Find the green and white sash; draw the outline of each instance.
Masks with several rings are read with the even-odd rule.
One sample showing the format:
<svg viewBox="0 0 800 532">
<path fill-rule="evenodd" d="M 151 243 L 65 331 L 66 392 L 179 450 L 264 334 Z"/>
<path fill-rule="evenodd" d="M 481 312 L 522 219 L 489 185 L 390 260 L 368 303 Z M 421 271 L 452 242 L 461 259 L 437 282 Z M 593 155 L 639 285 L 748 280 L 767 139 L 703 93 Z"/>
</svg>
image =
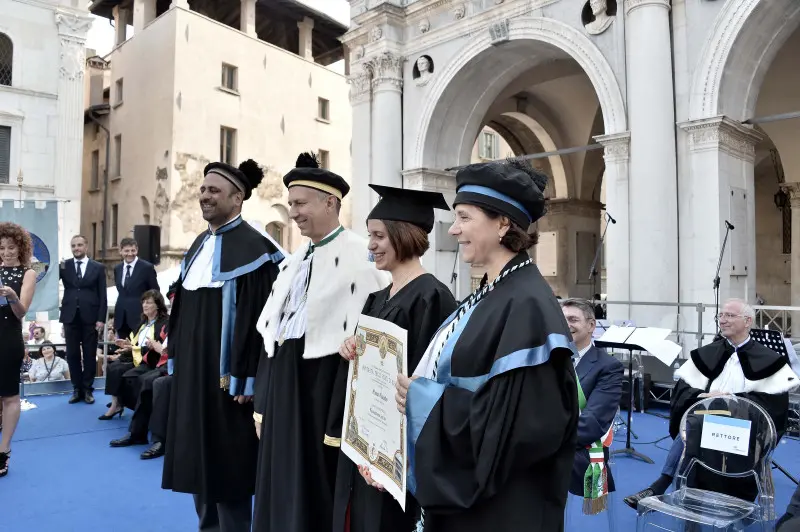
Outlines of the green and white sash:
<svg viewBox="0 0 800 532">
<path fill-rule="evenodd" d="M 584 475 L 584 494 L 583 513 L 589 515 L 595 515 L 607 509 L 607 496 L 608 492 L 607 471 L 605 462 L 604 449 L 610 446 L 613 441 L 613 421 L 605 434 L 597 441 L 586 447 L 589 452 L 589 465 Z M 586 398 L 576 373 L 579 408 L 581 412 L 586 406 Z"/>
</svg>

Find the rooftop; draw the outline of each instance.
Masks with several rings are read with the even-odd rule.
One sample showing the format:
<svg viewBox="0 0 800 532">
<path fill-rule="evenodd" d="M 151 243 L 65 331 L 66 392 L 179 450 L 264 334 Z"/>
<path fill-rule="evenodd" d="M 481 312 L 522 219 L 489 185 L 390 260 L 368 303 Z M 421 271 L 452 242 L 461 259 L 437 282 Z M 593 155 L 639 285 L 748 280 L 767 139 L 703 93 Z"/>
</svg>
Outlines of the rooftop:
<svg viewBox="0 0 800 532">
<path fill-rule="evenodd" d="M 346 25 L 298 0 L 256 0 L 256 31 L 259 39 L 298 54 L 299 42 L 299 30 L 296 23 L 308 18 L 314 21 L 312 52 L 315 62 L 325 65 L 344 59 L 343 47 L 339 39 L 349 29 Z M 201 14 L 238 30 L 241 16 L 241 0 L 189 0 L 190 9 Z M 89 9 L 95 15 L 113 20 L 115 6 L 133 11 L 133 0 L 93 0 Z M 169 10 L 172 0 L 156 0 L 156 17 Z"/>
</svg>

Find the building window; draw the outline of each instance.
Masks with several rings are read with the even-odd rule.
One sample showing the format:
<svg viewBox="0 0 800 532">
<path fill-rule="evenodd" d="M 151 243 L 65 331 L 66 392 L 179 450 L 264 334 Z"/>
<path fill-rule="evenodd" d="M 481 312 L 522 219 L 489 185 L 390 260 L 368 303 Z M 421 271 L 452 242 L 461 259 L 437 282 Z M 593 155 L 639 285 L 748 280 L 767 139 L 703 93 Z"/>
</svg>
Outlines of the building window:
<svg viewBox="0 0 800 532">
<path fill-rule="evenodd" d="M 99 190 L 99 150 L 95 150 L 92 152 L 91 167 L 91 179 L 90 190 Z"/>
<path fill-rule="evenodd" d="M 230 165 L 234 165 L 236 145 L 236 130 L 234 129 L 222 126 L 220 130 L 220 161 Z"/>
<path fill-rule="evenodd" d="M 7 35 L 0 33 L 0 85 L 10 86 L 12 85 L 13 63 L 13 44 L 11 40 Z"/>
<path fill-rule="evenodd" d="M 116 105 L 119 105 L 123 103 L 123 99 L 124 91 L 123 93 L 124 83 L 122 78 L 121 78 L 116 81 L 115 85 L 116 101 Z"/>
<path fill-rule="evenodd" d="M 91 224 L 92 230 L 92 253 L 91 257 L 95 259 L 97 258 L 97 224 L 96 222 Z"/>
<path fill-rule="evenodd" d="M 325 121 L 330 121 L 330 104 L 329 100 L 322 98 L 318 98 L 318 119 Z"/>
<path fill-rule="evenodd" d="M 479 145 L 479 156 L 484 159 L 493 160 L 498 159 L 498 145 L 497 136 L 495 133 L 488 131 L 483 131 L 480 136 Z"/>
<path fill-rule="evenodd" d="M 111 210 L 111 247 L 117 247 L 118 243 L 118 219 L 119 213 L 118 204 L 113 204 Z"/>
<path fill-rule="evenodd" d="M 10 175 L 10 152 L 11 132 L 11 128 L 7 126 L 0 126 L 0 184 L 8 184 Z"/>
<path fill-rule="evenodd" d="M 238 68 L 234 66 L 228 64 L 222 63 L 221 80 L 221 86 L 226 89 L 233 91 L 238 91 Z"/>
<path fill-rule="evenodd" d="M 792 208 L 788 205 L 782 208 L 782 250 L 784 254 L 791 254 L 791 246 L 792 224 L 791 222 L 792 218 Z"/>
<path fill-rule="evenodd" d="M 271 222 L 266 227 L 266 232 L 279 244 L 283 247 L 284 245 L 283 236 L 284 238 L 284 229 L 283 225 L 276 222 Z"/>
<path fill-rule="evenodd" d="M 121 177 L 121 167 L 122 145 L 122 135 L 116 135 L 114 140 L 115 144 L 114 177 Z"/>
<path fill-rule="evenodd" d="M 329 151 L 325 150 L 319 150 L 319 159 L 321 168 L 330 169 L 330 156 Z"/>
</svg>

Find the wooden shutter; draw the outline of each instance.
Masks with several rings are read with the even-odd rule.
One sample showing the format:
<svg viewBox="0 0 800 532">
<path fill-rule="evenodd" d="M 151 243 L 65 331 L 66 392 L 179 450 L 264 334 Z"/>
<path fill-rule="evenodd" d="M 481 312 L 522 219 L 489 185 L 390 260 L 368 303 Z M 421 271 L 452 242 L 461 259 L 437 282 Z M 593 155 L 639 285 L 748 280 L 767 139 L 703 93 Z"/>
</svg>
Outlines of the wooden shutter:
<svg viewBox="0 0 800 532">
<path fill-rule="evenodd" d="M 11 133 L 11 128 L 7 126 L 0 126 L 0 183 L 5 184 L 9 184 L 10 172 L 10 155 Z"/>
</svg>

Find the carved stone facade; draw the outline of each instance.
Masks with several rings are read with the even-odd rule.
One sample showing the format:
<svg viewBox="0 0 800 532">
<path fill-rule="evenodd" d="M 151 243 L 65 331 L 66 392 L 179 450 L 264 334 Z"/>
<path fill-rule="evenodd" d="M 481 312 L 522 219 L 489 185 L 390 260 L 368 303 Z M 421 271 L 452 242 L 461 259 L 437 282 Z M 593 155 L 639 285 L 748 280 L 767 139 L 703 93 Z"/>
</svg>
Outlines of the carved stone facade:
<svg viewBox="0 0 800 532">
<path fill-rule="evenodd" d="M 579 261 L 569 231 L 599 234 L 604 219 L 598 197 L 613 217 L 606 242 L 604 285 L 609 297 L 617 300 L 706 302 L 714 298 L 705 279 L 694 273 L 715 262 L 722 244 L 717 228 L 733 208 L 748 211 L 742 224 L 750 227 L 737 233 L 735 264 L 749 264 L 747 276 L 738 267 L 723 280 L 723 295 L 755 298 L 755 237 L 753 208 L 754 166 L 760 161 L 757 149 L 764 137 L 762 129 L 744 124 L 746 118 L 757 116 L 755 102 L 768 63 L 800 22 L 800 5 L 790 0 L 749 0 L 703 3 L 703 10 L 693 12 L 692 24 L 675 30 L 670 23 L 671 0 L 481 0 L 419 0 L 381 1 L 351 0 L 352 25 L 343 40 L 352 51 L 351 102 L 362 140 L 353 146 L 355 188 L 372 183 L 447 191 L 453 185 L 453 174 L 444 170 L 465 164 L 486 126 L 507 141 L 516 154 L 550 152 L 598 142 L 603 149 L 541 158 L 557 192 L 550 212 L 554 217 L 596 221 L 594 226 L 570 222 L 558 227 L 563 265 Z M 562 119 L 563 110 L 589 97 L 586 92 L 568 102 L 560 101 L 581 84 L 592 87 L 597 105 L 584 113 L 596 119 L 574 135 L 566 133 L 579 118 Z M 576 83 L 553 88 L 561 77 L 552 67 L 569 63 Z M 666 326 L 668 314 L 661 311 L 640 313 L 643 322 Z M 561 277 L 557 286 L 588 295 L 579 282 Z M 446 254 L 439 253 L 435 261 L 441 281 L 449 281 L 450 269 L 441 267 Z M 380 97 L 390 93 L 402 94 L 402 102 Z M 378 198 L 364 194 L 365 210 Z M 401 162 L 387 164 L 384 155 L 396 162 L 399 141 Z M 615 310 L 627 313 L 633 309 L 626 305 Z"/>
<path fill-rule="evenodd" d="M 683 123 L 679 125 L 689 136 L 690 149 L 695 152 L 706 151 L 721 151 L 752 164 L 755 156 L 755 145 L 764 138 L 751 126 L 745 126 L 726 117 L 713 117 L 715 118 L 704 119 Z"/>
</svg>

